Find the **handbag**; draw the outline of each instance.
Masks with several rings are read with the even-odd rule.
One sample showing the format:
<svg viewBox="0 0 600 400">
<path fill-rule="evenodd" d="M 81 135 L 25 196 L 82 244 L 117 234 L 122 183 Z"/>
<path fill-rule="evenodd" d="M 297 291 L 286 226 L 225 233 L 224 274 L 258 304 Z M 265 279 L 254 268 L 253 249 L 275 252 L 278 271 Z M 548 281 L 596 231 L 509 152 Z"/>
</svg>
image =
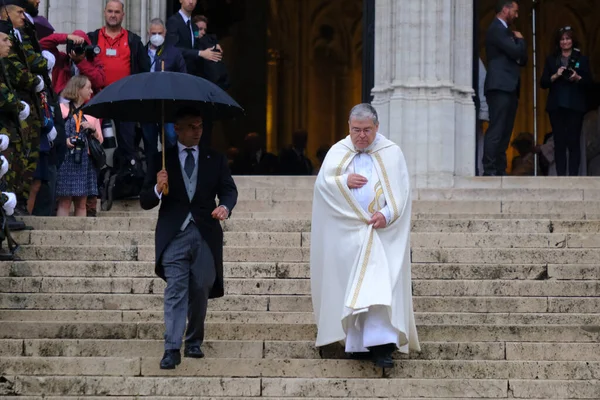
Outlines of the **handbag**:
<svg viewBox="0 0 600 400">
<path fill-rule="evenodd" d="M 90 155 L 91 160 L 95 168 L 99 170 L 103 168 L 106 164 L 106 154 L 101 143 L 93 136 L 89 134 L 88 140 L 88 144 Z"/>
</svg>

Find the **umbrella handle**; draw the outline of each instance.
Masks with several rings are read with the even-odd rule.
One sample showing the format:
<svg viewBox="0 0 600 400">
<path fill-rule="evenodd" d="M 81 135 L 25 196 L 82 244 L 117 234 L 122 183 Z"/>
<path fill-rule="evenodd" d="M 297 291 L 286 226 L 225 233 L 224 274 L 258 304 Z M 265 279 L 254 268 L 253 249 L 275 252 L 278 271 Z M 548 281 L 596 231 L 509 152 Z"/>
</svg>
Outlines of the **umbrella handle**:
<svg viewBox="0 0 600 400">
<path fill-rule="evenodd" d="M 169 194 L 169 189 L 168 182 L 164 187 L 162 193 L 163 196 L 165 196 Z"/>
<path fill-rule="evenodd" d="M 166 151 L 165 133 L 164 122 L 164 100 L 162 103 L 162 125 L 161 123 L 162 131 L 162 135 L 161 139 L 162 147 L 162 169 L 166 171 L 166 155 L 165 157 Z M 162 194 L 164 195 L 168 195 L 169 193 L 169 188 L 168 183 L 167 183 L 164 188 Z M 163 71 L 164 69 L 164 60 L 163 62 Z"/>
</svg>

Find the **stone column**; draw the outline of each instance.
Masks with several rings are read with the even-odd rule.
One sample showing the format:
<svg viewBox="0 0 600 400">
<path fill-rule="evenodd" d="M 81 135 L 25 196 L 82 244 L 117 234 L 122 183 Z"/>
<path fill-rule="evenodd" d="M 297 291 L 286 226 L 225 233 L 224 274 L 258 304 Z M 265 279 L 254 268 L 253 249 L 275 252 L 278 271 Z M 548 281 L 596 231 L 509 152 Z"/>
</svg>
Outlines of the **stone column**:
<svg viewBox="0 0 600 400">
<path fill-rule="evenodd" d="M 98 29 L 104 25 L 104 21 L 103 12 L 105 4 L 105 0 L 41 0 L 40 7 L 40 13 L 47 17 L 56 30 L 56 32 L 65 33 L 69 33 L 77 29 L 89 32 Z M 166 0 L 124 0 L 126 16 L 124 23 L 124 27 L 142 36 L 144 44 L 147 39 L 147 25 L 150 20 L 157 17 L 165 20 L 166 16 Z"/>
<path fill-rule="evenodd" d="M 475 110 L 472 98 L 472 28 L 473 20 L 471 0 L 428 0 L 405 2 L 390 0 L 376 0 L 375 69 L 374 105 L 378 111 L 381 120 L 380 131 L 400 145 L 405 155 L 414 187 L 449 187 L 453 185 L 454 176 L 474 176 L 475 135 Z"/>
</svg>

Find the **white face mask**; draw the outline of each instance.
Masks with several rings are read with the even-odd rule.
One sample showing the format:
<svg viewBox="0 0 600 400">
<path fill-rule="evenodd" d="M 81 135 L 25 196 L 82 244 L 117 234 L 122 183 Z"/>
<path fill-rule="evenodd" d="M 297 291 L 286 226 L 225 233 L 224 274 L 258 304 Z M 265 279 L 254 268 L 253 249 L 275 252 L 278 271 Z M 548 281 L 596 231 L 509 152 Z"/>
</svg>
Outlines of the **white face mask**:
<svg viewBox="0 0 600 400">
<path fill-rule="evenodd" d="M 164 43 L 165 39 L 162 35 L 158 34 L 154 34 L 156 35 L 152 35 L 150 39 L 151 44 L 157 47 L 159 47 Z"/>
</svg>

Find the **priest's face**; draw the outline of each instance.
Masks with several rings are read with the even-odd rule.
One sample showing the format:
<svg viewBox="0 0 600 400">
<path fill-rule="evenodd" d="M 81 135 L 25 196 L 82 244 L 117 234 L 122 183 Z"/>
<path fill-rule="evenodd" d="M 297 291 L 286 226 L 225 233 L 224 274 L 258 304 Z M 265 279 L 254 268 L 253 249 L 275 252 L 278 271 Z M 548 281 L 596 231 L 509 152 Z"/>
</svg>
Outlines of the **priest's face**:
<svg viewBox="0 0 600 400">
<path fill-rule="evenodd" d="M 360 119 L 352 118 L 349 122 L 349 127 L 351 139 L 353 144 L 357 150 L 363 150 L 373 143 L 377 133 L 379 125 L 374 123 L 372 119 Z"/>
</svg>

